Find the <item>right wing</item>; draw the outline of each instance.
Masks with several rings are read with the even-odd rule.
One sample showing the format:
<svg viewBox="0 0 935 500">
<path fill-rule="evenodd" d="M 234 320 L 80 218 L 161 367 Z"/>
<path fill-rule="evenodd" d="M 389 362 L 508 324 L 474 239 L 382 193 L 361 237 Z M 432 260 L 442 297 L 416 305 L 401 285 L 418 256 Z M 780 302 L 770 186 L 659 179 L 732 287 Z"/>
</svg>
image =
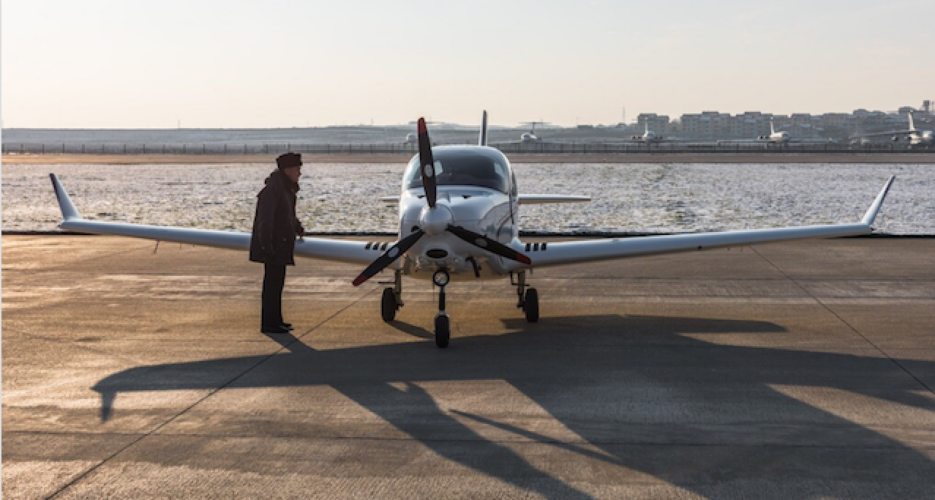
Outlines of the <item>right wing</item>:
<svg viewBox="0 0 935 500">
<path fill-rule="evenodd" d="M 722 232 L 621 238 L 585 241 L 536 243 L 515 244 L 514 249 L 527 252 L 535 268 L 614 259 L 711 249 L 808 238 L 829 238 L 870 234 L 872 224 L 895 177 L 891 176 L 860 222 L 847 224 L 822 225 L 773 229 L 746 230 Z"/>
<path fill-rule="evenodd" d="M 250 233 L 161 226 L 144 225 L 86 220 L 80 214 L 55 174 L 49 174 L 63 215 L 63 221 L 58 225 L 63 229 L 88 233 L 124 236 L 161 241 L 174 242 L 236 250 L 249 251 L 251 238 Z M 367 265 L 393 242 L 371 242 L 307 237 L 295 242 L 295 255 L 310 258 Z"/>
</svg>

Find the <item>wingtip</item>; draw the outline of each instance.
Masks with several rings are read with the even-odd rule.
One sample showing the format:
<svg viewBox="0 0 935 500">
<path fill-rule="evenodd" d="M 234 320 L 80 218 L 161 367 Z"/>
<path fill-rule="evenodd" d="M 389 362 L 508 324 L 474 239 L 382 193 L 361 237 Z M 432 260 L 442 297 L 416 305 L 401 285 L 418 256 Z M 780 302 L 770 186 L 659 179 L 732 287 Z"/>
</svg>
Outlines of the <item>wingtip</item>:
<svg viewBox="0 0 935 500">
<path fill-rule="evenodd" d="M 68 195 L 60 181 L 54 173 L 50 173 L 50 179 L 52 183 L 54 191 L 62 213 L 63 219 L 66 221 L 73 219 L 81 219 L 82 217 Z"/>
<path fill-rule="evenodd" d="M 891 175 L 870 207 L 865 214 L 861 222 L 868 227 L 872 225 L 878 213 L 882 206 L 883 202 L 896 178 L 896 175 Z"/>
</svg>

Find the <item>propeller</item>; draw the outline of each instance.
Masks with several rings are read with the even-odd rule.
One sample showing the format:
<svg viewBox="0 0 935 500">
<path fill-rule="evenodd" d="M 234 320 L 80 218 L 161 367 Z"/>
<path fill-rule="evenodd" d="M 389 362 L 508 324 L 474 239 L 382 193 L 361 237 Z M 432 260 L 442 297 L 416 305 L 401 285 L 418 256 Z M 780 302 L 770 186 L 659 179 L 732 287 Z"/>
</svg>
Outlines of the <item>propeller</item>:
<svg viewBox="0 0 935 500">
<path fill-rule="evenodd" d="M 437 185 L 435 175 L 435 163 L 433 157 L 430 140 L 424 118 L 419 118 L 418 123 L 418 131 L 419 153 L 421 165 L 420 170 L 427 203 L 430 208 L 435 208 L 437 197 Z"/>
<path fill-rule="evenodd" d="M 362 272 L 353 282 L 353 286 L 358 286 L 388 266 L 415 244 L 425 233 L 421 230 L 417 230 L 391 247 Z"/>
<path fill-rule="evenodd" d="M 452 217 L 450 210 L 444 206 L 436 208 L 437 196 L 436 167 L 424 118 L 418 118 L 418 133 L 420 168 L 427 205 L 421 216 L 420 227 L 388 249 L 360 274 L 353 282 L 354 287 L 360 285 L 387 267 L 408 250 L 423 236 L 428 232 L 435 236 L 444 230 L 477 247 L 500 256 L 528 265 L 532 263 L 528 257 L 488 237 L 448 223 Z"/>
<path fill-rule="evenodd" d="M 506 246 L 492 239 L 459 226 L 449 225 L 447 230 L 459 238 L 473 245 L 495 254 L 528 265 L 532 263 L 529 257 Z"/>
</svg>

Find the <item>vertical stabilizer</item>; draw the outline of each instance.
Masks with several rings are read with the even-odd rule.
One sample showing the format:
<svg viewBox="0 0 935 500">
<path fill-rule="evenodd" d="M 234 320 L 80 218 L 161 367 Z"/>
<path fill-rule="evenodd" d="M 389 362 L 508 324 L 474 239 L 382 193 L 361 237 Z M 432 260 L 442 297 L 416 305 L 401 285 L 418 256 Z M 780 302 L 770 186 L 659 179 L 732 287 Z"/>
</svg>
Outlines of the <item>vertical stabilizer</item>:
<svg viewBox="0 0 935 500">
<path fill-rule="evenodd" d="M 771 135 L 775 134 L 774 123 L 772 116 L 770 119 L 770 133 Z"/>
<path fill-rule="evenodd" d="M 483 112 L 479 138 L 479 146 L 487 146 L 487 129 L 488 115 L 485 109 Z"/>
<path fill-rule="evenodd" d="M 909 127 L 909 131 L 912 132 L 916 132 L 916 129 L 914 125 L 913 115 L 912 111 L 908 112 Z"/>
</svg>

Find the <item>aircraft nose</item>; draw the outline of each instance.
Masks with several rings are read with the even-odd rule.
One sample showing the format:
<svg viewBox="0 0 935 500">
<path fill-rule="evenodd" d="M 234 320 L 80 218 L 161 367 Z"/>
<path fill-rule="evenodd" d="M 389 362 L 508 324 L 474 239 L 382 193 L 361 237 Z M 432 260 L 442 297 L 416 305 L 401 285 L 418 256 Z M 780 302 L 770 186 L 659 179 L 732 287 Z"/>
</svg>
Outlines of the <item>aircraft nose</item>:
<svg viewBox="0 0 935 500">
<path fill-rule="evenodd" d="M 425 206 L 420 213 L 420 227 L 427 235 L 437 235 L 444 232 L 453 220 L 453 215 L 449 208 L 445 205 L 440 204 L 433 207 Z"/>
</svg>

